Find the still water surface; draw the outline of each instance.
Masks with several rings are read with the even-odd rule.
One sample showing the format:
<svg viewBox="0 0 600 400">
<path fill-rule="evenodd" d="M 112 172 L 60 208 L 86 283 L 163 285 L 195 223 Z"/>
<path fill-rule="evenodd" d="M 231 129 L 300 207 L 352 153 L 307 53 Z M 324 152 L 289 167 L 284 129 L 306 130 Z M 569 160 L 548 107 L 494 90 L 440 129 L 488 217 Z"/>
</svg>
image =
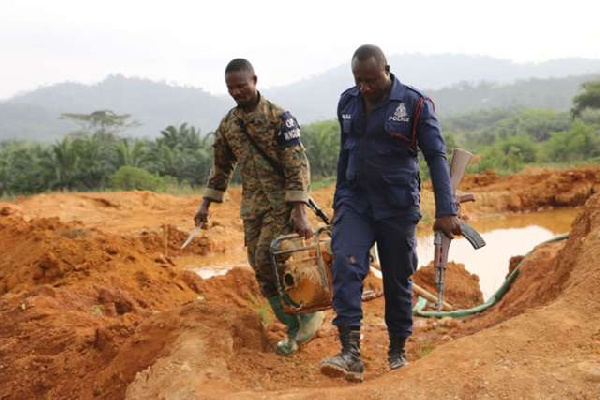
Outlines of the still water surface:
<svg viewBox="0 0 600 400">
<path fill-rule="evenodd" d="M 502 284 L 508 272 L 509 261 L 511 256 L 524 255 L 533 249 L 538 244 L 569 232 L 571 224 L 581 209 L 558 209 L 526 214 L 518 214 L 500 217 L 493 219 L 477 221 L 470 223 L 479 232 L 486 242 L 486 246 L 476 251 L 472 247 L 465 238 L 460 238 L 452 241 L 449 254 L 449 260 L 458 263 L 462 263 L 468 271 L 479 276 L 481 289 L 485 300 L 489 298 Z M 433 235 L 418 236 L 418 246 L 419 266 L 427 265 L 433 260 L 434 252 Z"/>
</svg>

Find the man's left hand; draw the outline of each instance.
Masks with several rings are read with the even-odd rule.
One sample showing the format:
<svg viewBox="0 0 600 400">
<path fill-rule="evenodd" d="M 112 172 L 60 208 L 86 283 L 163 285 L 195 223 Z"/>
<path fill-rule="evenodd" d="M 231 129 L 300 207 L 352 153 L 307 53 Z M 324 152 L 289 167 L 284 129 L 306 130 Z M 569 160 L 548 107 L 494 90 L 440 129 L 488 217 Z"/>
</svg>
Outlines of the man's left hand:
<svg viewBox="0 0 600 400">
<path fill-rule="evenodd" d="M 433 228 L 434 231 L 441 231 L 450 239 L 454 238 L 454 235 L 461 235 L 461 231 L 459 223 L 459 220 L 457 216 L 450 215 L 447 215 L 436 218 Z"/>
<path fill-rule="evenodd" d="M 291 212 L 291 219 L 296 233 L 302 237 L 306 239 L 313 237 L 314 235 L 313 229 L 307 217 L 304 203 L 295 203 L 293 208 Z"/>
</svg>

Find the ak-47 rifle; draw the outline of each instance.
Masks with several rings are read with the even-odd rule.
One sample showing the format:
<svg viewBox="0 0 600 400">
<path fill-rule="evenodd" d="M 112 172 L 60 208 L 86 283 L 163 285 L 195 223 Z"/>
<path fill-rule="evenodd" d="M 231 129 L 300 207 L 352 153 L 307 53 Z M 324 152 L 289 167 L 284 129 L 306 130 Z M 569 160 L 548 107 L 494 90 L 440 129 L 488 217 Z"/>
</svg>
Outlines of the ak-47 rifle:
<svg viewBox="0 0 600 400">
<path fill-rule="evenodd" d="M 434 236 L 435 254 L 434 258 L 435 276 L 435 282 L 437 290 L 437 298 L 436 307 L 439 312 L 443 308 L 445 272 L 447 265 L 450 244 L 452 239 L 449 238 L 440 231 L 436 231 Z M 463 149 L 455 148 L 452 154 L 450 165 L 450 175 L 451 187 L 455 202 L 459 209 L 462 202 L 475 201 L 474 195 L 469 193 L 457 195 L 456 190 L 465 174 L 466 167 L 473 154 Z M 461 233 L 469 242 L 475 250 L 485 246 L 486 243 L 476 230 L 461 219 L 460 224 Z"/>
</svg>

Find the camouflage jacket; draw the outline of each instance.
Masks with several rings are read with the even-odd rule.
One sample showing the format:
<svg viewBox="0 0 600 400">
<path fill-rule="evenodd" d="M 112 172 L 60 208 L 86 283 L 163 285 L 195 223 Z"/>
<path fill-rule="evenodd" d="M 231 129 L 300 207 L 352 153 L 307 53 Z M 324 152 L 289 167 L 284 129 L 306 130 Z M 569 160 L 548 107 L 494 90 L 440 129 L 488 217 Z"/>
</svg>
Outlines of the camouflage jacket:
<svg viewBox="0 0 600 400">
<path fill-rule="evenodd" d="M 252 112 L 247 112 L 238 107 L 231 109 L 221 122 L 215 134 L 215 141 L 213 147 L 213 165 L 204 195 L 204 197 L 216 202 L 222 202 L 229 180 L 236 165 L 239 164 L 242 186 L 242 200 L 240 214 L 243 219 L 252 219 L 256 215 L 270 208 L 279 209 L 286 207 L 286 202 L 308 202 L 309 168 L 305 150 L 300 141 L 300 128 L 296 120 L 289 112 L 270 102 L 261 96 L 257 107 Z M 257 150 L 240 127 L 240 118 L 245 125 L 248 133 L 260 148 L 283 168 L 284 177 L 280 175 L 266 159 Z"/>
</svg>

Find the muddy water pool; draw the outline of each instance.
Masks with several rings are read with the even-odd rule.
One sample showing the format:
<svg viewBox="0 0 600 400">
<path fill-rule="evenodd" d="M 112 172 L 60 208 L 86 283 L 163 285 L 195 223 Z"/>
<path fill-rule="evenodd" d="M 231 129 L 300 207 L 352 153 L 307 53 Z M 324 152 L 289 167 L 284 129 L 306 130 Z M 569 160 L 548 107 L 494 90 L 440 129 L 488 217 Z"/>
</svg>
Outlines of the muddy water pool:
<svg viewBox="0 0 600 400">
<path fill-rule="evenodd" d="M 475 251 L 465 238 L 460 238 L 452 241 L 449 254 L 449 261 L 464 264 L 468 271 L 479 276 L 481 289 L 485 300 L 489 298 L 502 284 L 508 272 L 509 261 L 512 256 L 524 255 L 530 251 L 537 245 L 561 235 L 568 234 L 572 222 L 581 209 L 558 209 L 525 214 L 504 215 L 500 217 L 470 222 L 473 227 L 479 232 L 486 242 L 486 246 Z M 421 235 L 427 232 L 422 232 L 418 239 L 417 250 L 419 258 L 419 266 L 427 265 L 433 260 L 434 254 L 433 235 Z"/>
<path fill-rule="evenodd" d="M 474 228 L 478 230 L 486 242 L 486 246 L 476 252 L 464 238 L 453 239 L 450 249 L 449 260 L 458 263 L 464 264 L 468 271 L 479 276 L 481 289 L 485 300 L 490 297 L 502 284 L 508 272 L 510 256 L 524 255 L 538 245 L 557 236 L 569 233 L 571 223 L 580 211 L 580 209 L 557 209 L 529 213 L 505 215 L 469 222 Z M 203 279 L 223 275 L 233 267 L 247 266 L 245 250 L 241 244 L 239 248 L 229 249 L 226 253 L 199 257 L 182 257 L 177 263 L 193 270 Z M 423 229 L 419 231 L 417 249 L 420 266 L 427 265 L 433 260 L 434 251 L 433 236 Z"/>
</svg>

